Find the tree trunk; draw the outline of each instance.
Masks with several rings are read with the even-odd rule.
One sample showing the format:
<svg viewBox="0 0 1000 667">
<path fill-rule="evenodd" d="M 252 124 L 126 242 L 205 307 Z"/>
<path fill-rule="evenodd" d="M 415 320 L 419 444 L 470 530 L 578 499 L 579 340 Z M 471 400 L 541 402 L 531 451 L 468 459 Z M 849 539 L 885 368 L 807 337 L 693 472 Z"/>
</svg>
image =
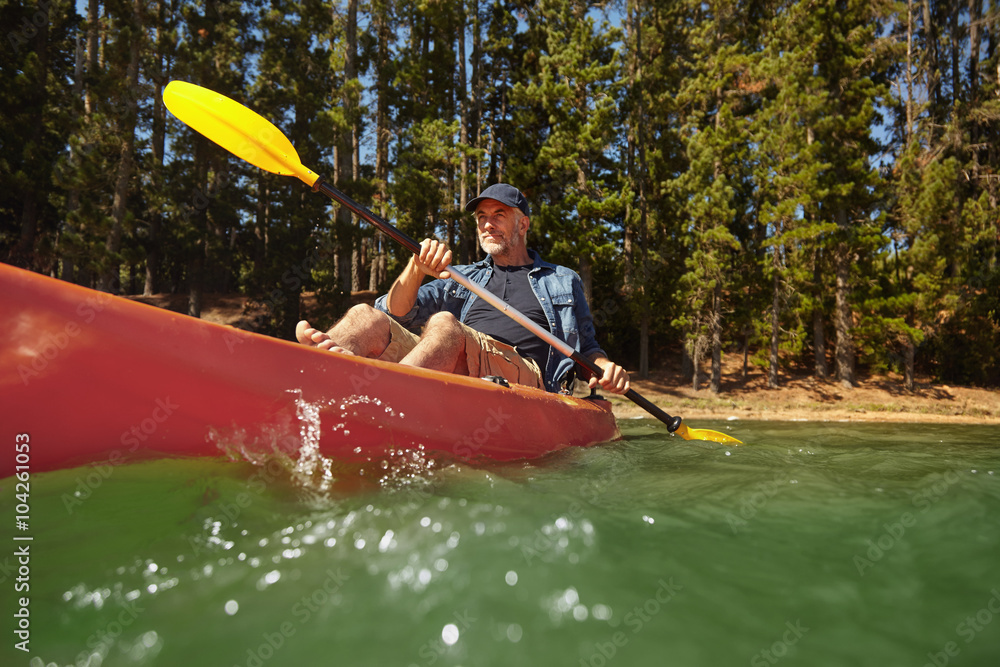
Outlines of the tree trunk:
<svg viewBox="0 0 1000 667">
<path fill-rule="evenodd" d="M 772 291 L 771 335 L 769 361 L 768 384 L 769 389 L 777 389 L 779 385 L 779 379 L 778 375 L 779 365 L 780 321 L 780 273 L 775 265 L 773 278 Z M 777 256 L 777 248 L 775 250 Z"/>
<path fill-rule="evenodd" d="M 646 187 L 649 168 L 647 163 L 645 125 L 645 114 L 642 105 L 636 105 L 636 113 L 634 123 L 636 134 L 635 140 L 637 152 L 636 177 L 639 214 L 638 230 L 639 250 L 639 263 L 642 279 L 640 304 L 640 319 L 641 323 L 639 379 L 649 378 L 649 337 L 648 332 L 651 321 L 649 290 L 649 262 L 648 253 L 649 237 L 648 204 Z M 632 1 L 633 18 L 632 23 L 635 34 L 635 53 L 633 59 L 636 79 L 641 82 L 643 78 L 642 22 L 638 14 L 638 4 Z"/>
<path fill-rule="evenodd" d="M 22 101 L 38 111 L 33 117 L 28 145 L 30 149 L 25 161 L 25 170 L 31 180 L 23 192 L 21 218 L 20 235 L 11 257 L 12 264 L 34 270 L 38 265 L 35 248 L 41 214 L 40 209 L 44 202 L 44 193 L 38 190 L 43 187 L 40 176 L 46 170 L 41 158 L 45 129 L 45 110 L 48 100 L 49 48 L 49 11 L 35 13 L 35 17 L 40 17 L 42 21 L 34 36 L 33 44 L 38 63 L 33 73 L 37 76 L 31 87 L 32 99 Z"/>
<path fill-rule="evenodd" d="M 938 123 L 942 121 L 940 114 L 941 105 L 940 100 L 940 82 L 937 27 L 932 14 L 930 0 L 923 0 L 923 14 L 924 40 L 926 52 L 926 65 L 924 69 L 926 79 L 925 84 L 930 105 L 930 114 L 932 119 Z M 933 144 L 935 142 L 933 124 L 930 130 L 929 142 Z"/>
<path fill-rule="evenodd" d="M 825 380 L 829 377 L 829 373 L 826 356 L 825 327 L 822 304 L 822 291 L 821 286 L 823 278 L 820 263 L 820 252 L 818 249 L 814 257 L 813 276 L 816 303 L 812 313 L 813 329 L 814 373 L 819 379 Z"/>
<path fill-rule="evenodd" d="M 907 0 L 907 38 L 906 69 L 905 78 L 907 86 L 906 105 L 906 133 L 905 142 L 908 147 L 913 135 L 913 127 L 915 116 L 913 66 L 913 0 Z"/>
<path fill-rule="evenodd" d="M 974 107 L 979 105 L 979 78 L 978 73 L 981 45 L 980 28 L 982 4 L 981 0 L 968 0 L 969 22 L 969 57 L 968 72 L 969 90 L 968 101 Z M 973 136 L 973 143 L 977 142 L 977 137 Z"/>
<path fill-rule="evenodd" d="M 157 33 L 155 58 L 156 70 L 151 76 L 155 89 L 153 101 L 151 148 L 153 161 L 153 178 L 159 188 L 163 183 L 163 164 L 165 152 L 166 126 L 166 109 L 162 99 L 162 91 L 169 78 L 168 58 L 165 50 L 171 41 L 165 36 L 167 16 L 166 0 L 158 0 L 157 5 Z M 143 292 L 147 297 L 159 291 L 160 269 L 162 260 L 161 237 L 163 222 L 163 216 L 158 206 L 154 206 L 147 213 L 150 221 L 149 236 L 146 247 L 146 272 Z"/>
<path fill-rule="evenodd" d="M 122 143 L 120 152 L 111 212 L 111 227 L 106 239 L 107 259 L 110 263 L 101 276 L 100 289 L 107 292 L 119 293 L 119 273 L 121 241 L 128 212 L 127 207 L 130 182 L 135 168 L 135 133 L 138 115 L 137 104 L 139 77 L 139 60 L 144 33 L 142 29 L 142 4 L 140 0 L 133 0 L 132 22 L 127 29 L 129 43 L 129 60 L 124 90 L 120 93 L 124 98 L 124 109 L 118 125 Z"/>
<path fill-rule="evenodd" d="M 579 274 L 583 285 L 584 295 L 588 304 L 593 303 L 592 293 L 593 285 L 593 269 L 592 258 L 588 253 L 584 252 L 579 257 Z"/>
<path fill-rule="evenodd" d="M 471 100 L 472 106 L 472 115 L 470 131 L 477 149 L 483 148 L 482 125 L 482 96 L 481 91 L 482 61 L 482 45 L 481 26 L 479 18 L 479 2 L 476 0 L 473 4 L 473 38 L 472 53 L 470 61 L 472 69 L 472 73 L 470 85 L 472 96 Z M 482 175 L 482 160 L 476 159 L 475 186 L 473 190 L 477 195 L 482 191 L 483 180 Z M 475 253 L 475 243 L 472 249 Z"/>
<path fill-rule="evenodd" d="M 700 376 L 701 354 L 702 349 L 701 338 L 699 338 L 692 342 L 692 349 L 691 359 L 693 368 L 692 377 L 692 389 L 697 392 L 700 388 Z"/>
<path fill-rule="evenodd" d="M 99 70 L 99 40 L 101 24 L 100 19 L 100 0 L 88 0 L 87 55 L 88 62 L 87 75 L 92 79 L 96 77 Z M 86 86 L 84 101 L 86 115 L 89 117 L 93 111 L 93 100 L 90 86 Z"/>
<path fill-rule="evenodd" d="M 648 379 L 649 375 L 649 337 L 650 321 L 649 308 L 644 308 L 640 315 L 640 344 L 639 365 L 637 373 L 639 379 Z"/>
<path fill-rule="evenodd" d="M 193 255 L 189 266 L 190 278 L 187 314 L 192 317 L 200 318 L 202 306 L 204 271 L 204 255 L 206 243 L 203 237 L 196 242 Z"/>
<path fill-rule="evenodd" d="M 961 51 L 964 44 L 962 37 L 962 27 L 960 23 L 960 2 L 954 1 L 950 3 L 951 7 L 950 25 L 951 29 L 951 58 L 952 80 L 952 109 L 958 109 L 962 99 L 961 91 L 962 87 L 961 66 Z"/>
<path fill-rule="evenodd" d="M 336 152 L 335 182 L 340 191 L 351 192 L 348 180 L 353 178 L 354 166 L 355 124 L 356 106 L 353 89 L 347 87 L 343 96 L 345 125 L 340 135 Z M 338 265 L 340 286 L 345 293 L 350 294 L 354 285 L 361 281 L 355 279 L 354 244 L 355 242 L 351 211 L 343 206 L 338 206 L 336 216 L 336 223 L 340 251 Z M 349 83 L 357 81 L 357 20 L 358 0 L 348 0 L 345 34 L 345 53 L 344 80 Z"/>
<path fill-rule="evenodd" d="M 84 73 L 84 60 L 85 52 L 82 35 L 77 34 L 76 41 L 73 94 L 75 99 L 82 99 L 84 91 L 83 83 Z M 63 224 L 63 230 L 65 234 L 75 234 L 75 228 L 72 221 L 80 207 L 80 189 L 74 184 L 70 189 L 67 196 L 67 203 L 65 220 Z M 68 252 L 62 250 L 58 253 L 62 259 L 62 264 L 60 276 L 65 282 L 76 282 L 76 253 L 73 249 Z M 78 158 L 76 150 L 70 145 L 68 158 L 71 170 L 75 172 L 80 168 L 77 162 Z"/>
<path fill-rule="evenodd" d="M 826 357 L 825 340 L 825 330 L 822 309 L 818 307 L 813 309 L 812 315 L 813 325 L 814 371 L 815 375 L 822 380 L 826 380 L 829 376 Z"/>
<path fill-rule="evenodd" d="M 686 377 L 691 376 L 694 371 L 693 368 L 693 363 L 691 355 L 692 347 L 693 344 L 689 341 L 685 341 L 681 348 L 681 376 Z"/>
<path fill-rule="evenodd" d="M 382 218 L 388 218 L 388 164 L 390 135 L 389 122 L 389 100 L 390 90 L 389 81 L 390 69 L 389 44 L 392 37 L 388 17 L 388 9 L 384 3 L 380 3 L 374 17 L 377 43 L 376 50 L 376 97 L 375 128 L 376 139 L 375 156 L 375 175 L 379 212 Z M 386 278 L 386 240 L 382 233 L 376 231 L 373 246 L 369 280 L 369 289 L 375 291 Z"/>
<path fill-rule="evenodd" d="M 837 368 L 837 376 L 844 388 L 851 388 L 855 385 L 854 364 L 854 349 L 851 331 L 853 320 L 850 304 L 851 251 L 846 241 L 841 241 L 838 245 L 835 259 L 836 269 L 835 312 L 834 321 L 836 333 L 836 345 L 835 352 Z M 836 213 L 838 226 L 846 234 L 847 220 L 847 211 L 841 206 Z"/>
<path fill-rule="evenodd" d="M 721 390 L 721 362 L 722 340 L 722 292 L 721 285 L 717 282 L 713 296 L 713 305 L 711 327 L 711 338 L 712 350 L 711 373 L 710 388 L 713 394 L 718 394 Z"/>
<path fill-rule="evenodd" d="M 268 253 L 269 205 L 269 189 L 267 183 L 267 177 L 264 171 L 260 169 L 257 180 L 257 194 L 255 204 L 255 218 L 253 248 L 253 271 L 254 281 L 260 281 L 265 274 Z M 254 291 L 265 291 L 264 284 L 254 284 Z"/>
<path fill-rule="evenodd" d="M 914 391 L 915 346 L 911 338 L 907 335 L 904 345 L 904 386 L 907 391 Z"/>
<path fill-rule="evenodd" d="M 208 208 L 210 204 L 206 196 L 206 202 L 198 201 L 193 208 L 192 223 L 195 239 L 189 261 L 189 276 L 188 315 L 200 318 L 204 285 L 204 271 L 208 242 Z M 210 190 L 208 182 L 209 164 L 209 149 L 208 140 L 197 135 L 194 140 L 194 158 L 192 167 L 195 175 L 196 192 L 206 192 Z"/>
<path fill-rule="evenodd" d="M 458 35 L 458 44 L 455 62 L 458 82 L 457 92 L 459 107 L 459 140 L 462 152 L 459 165 L 458 182 L 458 223 L 459 241 L 454 251 L 460 264 L 470 263 L 469 227 L 466 223 L 465 208 L 468 198 L 468 183 L 469 159 L 466 147 L 469 142 L 469 91 L 467 82 L 466 61 L 466 10 L 463 2 L 460 12 Z"/>
<path fill-rule="evenodd" d="M 743 355 L 741 378 L 745 382 L 748 377 L 748 363 L 750 335 L 750 329 L 745 329 L 743 333 L 743 340 L 742 357 Z"/>
</svg>

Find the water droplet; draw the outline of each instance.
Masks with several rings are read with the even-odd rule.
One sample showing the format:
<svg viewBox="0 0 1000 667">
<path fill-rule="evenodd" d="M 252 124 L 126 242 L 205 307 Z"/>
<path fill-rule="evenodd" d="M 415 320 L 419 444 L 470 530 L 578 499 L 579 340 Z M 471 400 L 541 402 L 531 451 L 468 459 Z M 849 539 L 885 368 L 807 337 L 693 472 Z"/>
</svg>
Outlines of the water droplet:
<svg viewBox="0 0 1000 667">
<path fill-rule="evenodd" d="M 611 608 L 608 606 L 600 603 L 593 606 L 591 613 L 594 618 L 598 620 L 607 621 L 611 619 Z"/>
<path fill-rule="evenodd" d="M 451 646 L 457 642 L 459 638 L 459 630 L 455 624 L 448 624 L 443 627 L 441 635 L 443 640 L 446 645 Z"/>
</svg>

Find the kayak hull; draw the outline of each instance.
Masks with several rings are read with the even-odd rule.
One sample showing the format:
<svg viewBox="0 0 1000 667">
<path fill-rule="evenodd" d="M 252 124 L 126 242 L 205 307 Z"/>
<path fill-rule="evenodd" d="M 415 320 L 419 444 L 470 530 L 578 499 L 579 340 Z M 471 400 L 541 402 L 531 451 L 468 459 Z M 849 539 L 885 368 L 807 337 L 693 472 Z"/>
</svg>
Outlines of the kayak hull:
<svg viewBox="0 0 1000 667">
<path fill-rule="evenodd" d="M 584 400 L 516 386 L 507 388 L 482 380 L 327 352 L 193 318 L 0 264 L 0 406 L 7 435 L 26 434 L 30 447 L 30 471 L 37 472 L 96 462 L 155 456 L 220 456 L 236 441 L 242 446 L 278 447 L 293 455 L 304 445 L 315 446 L 323 456 L 342 461 L 368 461 L 409 449 L 445 453 L 460 459 L 516 460 L 534 458 L 567 447 L 592 445 L 621 437 L 607 402 Z M 3 477 L 15 472 L 15 457 L 7 456 L 0 467 Z"/>
</svg>

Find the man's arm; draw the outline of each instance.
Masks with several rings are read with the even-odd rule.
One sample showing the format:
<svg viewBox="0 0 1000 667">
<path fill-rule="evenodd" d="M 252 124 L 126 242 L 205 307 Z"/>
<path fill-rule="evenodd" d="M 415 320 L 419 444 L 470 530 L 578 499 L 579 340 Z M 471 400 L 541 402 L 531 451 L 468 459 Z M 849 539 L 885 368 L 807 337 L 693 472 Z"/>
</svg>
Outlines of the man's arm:
<svg viewBox="0 0 1000 667">
<path fill-rule="evenodd" d="M 580 337 L 579 349 L 586 358 L 601 368 L 604 372 L 600 378 L 592 377 L 588 382 L 589 388 L 595 388 L 599 383 L 605 391 L 622 395 L 630 389 L 629 375 L 624 368 L 608 359 L 605 353 L 596 340 L 596 333 L 591 312 L 584 294 L 582 282 L 577 274 L 573 273 L 573 291 L 575 302 L 574 312 L 577 322 L 577 327 Z"/>
<path fill-rule="evenodd" d="M 412 255 L 407 265 L 401 274 L 392 285 L 387 295 L 386 306 L 391 314 L 397 317 L 402 317 L 409 313 L 416 302 L 418 291 L 425 275 L 446 279 L 450 277 L 450 273 L 444 270 L 451 264 L 452 254 L 443 243 L 430 239 L 426 239 L 420 243 L 421 249 L 419 254 Z"/>
</svg>

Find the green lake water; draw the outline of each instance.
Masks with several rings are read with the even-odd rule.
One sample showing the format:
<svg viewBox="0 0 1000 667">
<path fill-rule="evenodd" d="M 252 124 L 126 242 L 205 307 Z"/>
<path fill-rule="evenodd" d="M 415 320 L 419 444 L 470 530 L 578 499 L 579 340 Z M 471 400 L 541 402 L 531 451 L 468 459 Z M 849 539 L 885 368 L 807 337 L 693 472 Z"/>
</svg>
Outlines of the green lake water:
<svg viewBox="0 0 1000 667">
<path fill-rule="evenodd" d="M 221 666 L 308 665 L 558 665 L 600 667 L 626 665 L 994 666 L 1000 664 L 1000 429 L 995 426 L 731 422 L 695 422 L 691 426 L 726 430 L 748 443 L 738 448 L 668 437 L 657 421 L 622 421 L 624 440 L 528 463 L 461 467 L 410 455 L 359 470 L 335 470 L 333 489 L 315 488 L 279 465 L 215 460 L 164 460 L 120 465 L 102 472 L 86 467 L 32 476 L 30 492 L 30 593 L 17 593 L 14 478 L 0 482 L 5 547 L 0 556 L 4 627 L 0 664 Z M 30 652 L 16 650 L 16 597 L 30 595 Z"/>
</svg>

